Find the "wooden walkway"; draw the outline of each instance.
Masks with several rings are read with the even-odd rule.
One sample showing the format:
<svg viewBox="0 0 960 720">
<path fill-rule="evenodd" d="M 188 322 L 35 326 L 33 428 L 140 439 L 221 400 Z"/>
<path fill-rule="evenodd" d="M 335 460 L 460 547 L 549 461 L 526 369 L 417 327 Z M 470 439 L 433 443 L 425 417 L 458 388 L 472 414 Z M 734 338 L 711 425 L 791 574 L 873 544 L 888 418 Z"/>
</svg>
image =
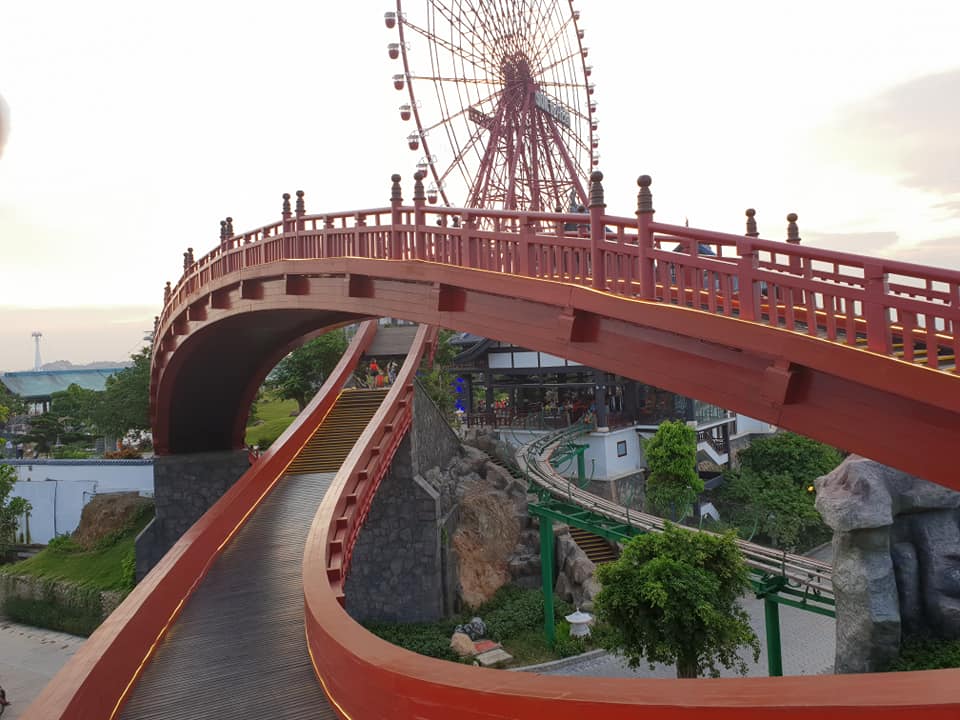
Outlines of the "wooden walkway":
<svg viewBox="0 0 960 720">
<path fill-rule="evenodd" d="M 305 642 L 303 615 L 304 609 L 301 566 L 305 540 L 314 514 L 335 473 L 286 475 L 221 554 L 172 627 L 133 690 L 121 716 L 124 720 L 207 720 L 213 718 L 268 717 L 280 720 L 321 720 L 337 718 L 326 699 L 311 666 Z"/>
</svg>

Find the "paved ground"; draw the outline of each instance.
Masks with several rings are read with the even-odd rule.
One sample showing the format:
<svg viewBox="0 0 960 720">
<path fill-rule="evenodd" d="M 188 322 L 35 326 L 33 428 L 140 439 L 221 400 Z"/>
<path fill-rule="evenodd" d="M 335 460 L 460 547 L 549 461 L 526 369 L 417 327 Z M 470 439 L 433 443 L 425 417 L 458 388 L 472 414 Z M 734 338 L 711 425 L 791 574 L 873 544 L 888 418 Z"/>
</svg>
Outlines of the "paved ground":
<svg viewBox="0 0 960 720">
<path fill-rule="evenodd" d="M 832 673 L 835 647 L 835 619 L 788 607 L 780 607 L 780 616 L 783 669 L 784 675 L 807 675 Z M 589 657 L 580 662 L 574 662 L 555 669 L 541 670 L 541 674 L 622 678 L 627 677 L 676 678 L 675 666 L 656 665 L 652 671 L 646 663 L 632 671 L 621 657 L 606 654 L 598 657 Z M 741 654 L 748 663 L 750 676 L 767 676 L 766 648 L 764 641 L 764 614 L 763 601 L 751 597 L 744 598 L 742 603 L 751 618 L 751 624 L 761 641 L 761 652 L 758 662 L 754 663 L 750 652 Z M 723 671 L 721 676 L 736 676 L 732 671 Z"/>
<path fill-rule="evenodd" d="M 2 720 L 13 720 L 21 714 L 49 681 L 84 642 L 85 638 L 31 627 L 0 620 L 0 684 L 6 691 L 8 698 L 13 704 L 6 709 Z"/>
</svg>

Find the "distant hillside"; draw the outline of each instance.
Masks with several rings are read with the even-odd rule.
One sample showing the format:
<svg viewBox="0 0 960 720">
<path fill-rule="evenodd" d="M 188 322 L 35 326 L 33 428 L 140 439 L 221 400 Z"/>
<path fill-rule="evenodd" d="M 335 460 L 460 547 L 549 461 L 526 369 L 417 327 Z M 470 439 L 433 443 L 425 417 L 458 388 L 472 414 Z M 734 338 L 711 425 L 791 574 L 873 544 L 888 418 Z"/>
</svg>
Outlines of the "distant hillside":
<svg viewBox="0 0 960 720">
<path fill-rule="evenodd" d="M 98 361 L 85 364 L 74 364 L 69 361 L 61 360 L 43 364 L 40 369 L 46 371 L 51 371 L 97 369 L 121 367 L 128 367 L 132 364 L 130 360 L 122 361 Z"/>
</svg>

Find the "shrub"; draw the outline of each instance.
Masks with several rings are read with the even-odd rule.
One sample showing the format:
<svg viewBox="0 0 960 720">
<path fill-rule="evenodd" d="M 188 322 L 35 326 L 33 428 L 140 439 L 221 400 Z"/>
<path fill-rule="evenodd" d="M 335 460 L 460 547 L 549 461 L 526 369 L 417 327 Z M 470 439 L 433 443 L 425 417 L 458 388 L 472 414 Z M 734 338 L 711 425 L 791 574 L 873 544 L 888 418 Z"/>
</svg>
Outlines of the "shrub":
<svg viewBox="0 0 960 720">
<path fill-rule="evenodd" d="M 403 648 L 422 655 L 446 660 L 459 661 L 459 657 L 450 646 L 450 639 L 457 624 L 455 620 L 432 623 L 412 623 L 398 624 L 376 623 L 365 625 L 368 630 L 386 641 Z"/>
<path fill-rule="evenodd" d="M 486 624 L 491 638 L 501 643 L 528 630 L 542 628 L 544 608 L 542 595 L 539 590 L 528 590 L 508 585 L 500 588 L 491 600 L 481 605 L 474 614 L 482 618 Z M 555 621 L 562 621 L 564 616 L 572 612 L 573 608 L 569 603 L 554 597 L 554 613 Z"/>
<path fill-rule="evenodd" d="M 921 639 L 907 641 L 903 644 L 899 658 L 892 663 L 887 669 L 891 671 L 905 671 L 960 668 L 960 640 Z"/>
<path fill-rule="evenodd" d="M 80 548 L 73 540 L 70 534 L 65 533 L 58 535 L 50 540 L 46 548 L 52 553 L 63 555 L 76 551 Z"/>
<path fill-rule="evenodd" d="M 62 586 L 57 593 L 55 581 L 42 581 L 42 596 L 38 599 L 28 599 L 8 594 L 3 605 L 4 614 L 12 620 L 23 624 L 65 632 L 76 635 L 89 636 L 102 621 L 102 611 L 99 590 L 80 586 Z"/>
<path fill-rule="evenodd" d="M 564 621 L 556 624 L 554 650 L 562 658 L 570 657 L 581 654 L 586 651 L 586 643 L 584 638 L 580 637 L 574 637 L 570 635 L 570 624 Z"/>
<path fill-rule="evenodd" d="M 142 455 L 140 451 L 134 448 L 125 446 L 116 451 L 105 452 L 103 457 L 106 459 L 141 459 Z"/>
</svg>

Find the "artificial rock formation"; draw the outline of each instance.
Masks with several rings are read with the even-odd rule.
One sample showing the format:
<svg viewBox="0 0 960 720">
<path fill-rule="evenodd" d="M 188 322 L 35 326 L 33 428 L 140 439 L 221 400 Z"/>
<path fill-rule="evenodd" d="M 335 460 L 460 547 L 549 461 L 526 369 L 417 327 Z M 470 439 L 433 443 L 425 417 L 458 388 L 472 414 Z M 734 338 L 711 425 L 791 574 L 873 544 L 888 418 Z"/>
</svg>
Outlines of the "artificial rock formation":
<svg viewBox="0 0 960 720">
<path fill-rule="evenodd" d="M 833 531 L 834 564 L 833 577 L 837 617 L 836 673 L 880 671 L 898 655 L 902 636 L 924 636 L 960 639 L 960 493 L 857 456 L 850 456 L 832 472 L 816 480 L 816 508 Z"/>
</svg>

